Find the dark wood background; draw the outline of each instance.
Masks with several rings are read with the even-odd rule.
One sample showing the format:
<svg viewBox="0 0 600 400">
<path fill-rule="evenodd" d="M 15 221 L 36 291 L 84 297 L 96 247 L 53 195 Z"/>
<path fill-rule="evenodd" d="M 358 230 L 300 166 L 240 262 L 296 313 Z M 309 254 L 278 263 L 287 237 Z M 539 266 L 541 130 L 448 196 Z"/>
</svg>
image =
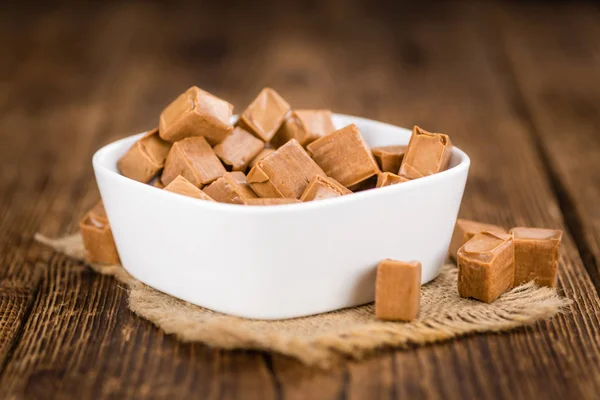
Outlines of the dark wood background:
<svg viewBox="0 0 600 400">
<path fill-rule="evenodd" d="M 175 398 L 179 397 L 284 399 L 437 398 L 597 398 L 600 391 L 600 105 L 600 7 L 590 3 L 452 2 L 399 4 L 341 1 L 195 2 L 185 5 L 148 2 L 47 3 L 2 5 L 0 19 L 0 398 Z M 552 320 L 506 334 L 477 335 L 442 344 L 404 351 L 382 351 L 361 362 L 350 362 L 329 372 L 311 369 L 285 357 L 258 352 L 224 351 L 179 342 L 128 311 L 125 291 L 114 279 L 93 274 L 87 267 L 33 243 L 35 231 L 54 236 L 75 230 L 82 213 L 98 199 L 90 161 L 95 150 L 115 139 L 155 127 L 160 110 L 180 92 L 194 83 L 231 101 L 239 111 L 264 85 L 275 87 L 295 108 L 322 107 L 409 127 L 414 124 L 445 133 L 472 157 L 472 170 L 460 215 L 507 226 L 522 225 L 565 229 L 558 288 L 574 302 L 569 312 Z"/>
</svg>

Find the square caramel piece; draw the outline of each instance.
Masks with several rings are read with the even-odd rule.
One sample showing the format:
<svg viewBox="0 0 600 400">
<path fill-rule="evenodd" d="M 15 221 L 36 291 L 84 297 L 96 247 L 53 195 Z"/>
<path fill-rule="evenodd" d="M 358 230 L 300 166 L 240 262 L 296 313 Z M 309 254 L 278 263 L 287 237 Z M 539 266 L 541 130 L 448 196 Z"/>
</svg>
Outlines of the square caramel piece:
<svg viewBox="0 0 600 400">
<path fill-rule="evenodd" d="M 202 190 L 213 199 L 218 202 L 236 204 L 245 204 L 247 200 L 252 199 L 257 197 L 250 187 L 247 183 L 246 176 L 240 171 L 226 173 L 221 177 L 211 184 Z"/>
<path fill-rule="evenodd" d="M 226 170 L 204 137 L 190 137 L 174 143 L 168 155 L 161 179 L 163 184 L 167 185 L 180 175 L 197 187 L 203 186 L 212 182 L 224 174 Z"/>
<path fill-rule="evenodd" d="M 403 158 L 406 151 L 407 146 L 398 145 L 389 146 L 375 147 L 371 149 L 377 163 L 382 172 L 388 172 L 396 174 L 398 173 Z"/>
<path fill-rule="evenodd" d="M 405 262 L 386 259 L 379 264 L 377 268 L 375 298 L 375 314 L 378 319 L 394 321 L 412 321 L 417 317 L 420 307 L 421 271 L 421 263 L 417 261 Z"/>
<path fill-rule="evenodd" d="M 288 198 L 251 198 L 246 200 L 245 205 L 258 206 L 279 205 L 288 204 L 297 204 L 302 202 L 296 199 Z"/>
<path fill-rule="evenodd" d="M 265 148 L 259 152 L 250 162 L 248 166 L 250 167 L 248 168 L 253 168 L 259 161 L 265 158 L 269 155 L 275 151 L 275 149 L 271 148 Z"/>
<path fill-rule="evenodd" d="M 431 133 L 415 126 L 407 149 L 402 161 L 398 174 L 409 179 L 415 179 L 434 174 L 447 169 L 451 157 L 452 145 L 450 139 L 447 135 L 438 133 Z"/>
<path fill-rule="evenodd" d="M 281 127 L 271 141 L 275 147 L 279 147 L 291 139 L 295 139 L 304 147 L 315 140 L 335 131 L 336 130 L 332 120 L 330 110 L 293 110 L 283 123 Z"/>
<path fill-rule="evenodd" d="M 378 188 L 392 185 L 408 181 L 409 179 L 406 178 L 395 174 L 390 172 L 383 172 L 378 175 L 376 186 Z"/>
<path fill-rule="evenodd" d="M 295 139 L 292 139 L 271 154 L 258 162 L 250 171 L 247 176 L 248 182 L 254 191 L 259 197 L 268 198 L 292 198 L 299 199 L 302 195 L 311 180 L 317 175 L 326 176 L 322 169 L 315 163 Z"/>
<path fill-rule="evenodd" d="M 458 250 L 458 292 L 461 297 L 470 297 L 488 303 L 495 301 L 499 296 L 512 287 L 514 274 L 514 248 L 512 235 L 499 232 L 482 232 L 475 235 Z"/>
<path fill-rule="evenodd" d="M 505 233 L 507 232 L 504 228 L 497 225 L 490 224 L 459 218 L 456 222 L 450 245 L 449 250 L 449 256 L 456 261 L 459 248 L 461 247 L 475 235 L 484 231 Z"/>
<path fill-rule="evenodd" d="M 158 133 L 158 128 L 150 131 L 135 143 L 119 160 L 117 164 L 119 170 L 121 174 L 127 177 L 143 183 L 149 182 L 164 166 L 171 144 L 161 139 Z"/>
<path fill-rule="evenodd" d="M 316 175 L 310 182 L 300 198 L 302 202 L 325 199 L 329 198 L 342 196 L 348 194 L 352 194 L 352 192 L 331 177 L 324 177 L 320 175 Z"/>
<path fill-rule="evenodd" d="M 237 124 L 265 142 L 269 142 L 280 128 L 291 108 L 289 104 L 274 90 L 270 88 L 264 88 L 241 115 Z"/>
<path fill-rule="evenodd" d="M 183 176 L 179 175 L 164 188 L 164 190 L 190 197 L 191 197 L 203 200 L 214 201 L 214 200 L 199 188 L 188 181 Z"/>
<path fill-rule="evenodd" d="M 169 142 L 178 141 L 188 137 L 197 136 L 202 136 L 212 145 L 219 143 L 233 130 L 230 120 L 233 108 L 231 104 L 193 85 L 166 107 L 160 115 L 159 126 L 160 137 Z"/>
<path fill-rule="evenodd" d="M 214 151 L 224 164 L 231 166 L 234 171 L 245 171 L 248 165 L 264 148 L 264 144 L 262 141 L 240 127 L 236 127 L 233 132 L 226 137 L 222 142 L 213 147 Z"/>
<path fill-rule="evenodd" d="M 307 146 L 307 150 L 311 156 L 327 175 L 333 178 L 346 187 L 350 188 L 375 175 L 380 172 L 376 162 L 368 146 L 364 140 L 356 125 L 352 124 L 316 140 Z"/>
<path fill-rule="evenodd" d="M 552 287 L 556 287 L 556 281 L 558 265 L 559 250 L 562 237 L 562 230 L 543 229 L 522 227 L 516 227 L 510 231 L 513 235 L 515 254 L 515 264 L 514 285 L 517 286 L 530 281 L 534 280 L 538 285 Z"/>
<path fill-rule="evenodd" d="M 98 202 L 83 218 L 80 223 L 80 229 L 85 250 L 85 259 L 90 263 L 113 264 L 118 264 L 120 261 L 110 226 L 102 202 Z"/>
</svg>

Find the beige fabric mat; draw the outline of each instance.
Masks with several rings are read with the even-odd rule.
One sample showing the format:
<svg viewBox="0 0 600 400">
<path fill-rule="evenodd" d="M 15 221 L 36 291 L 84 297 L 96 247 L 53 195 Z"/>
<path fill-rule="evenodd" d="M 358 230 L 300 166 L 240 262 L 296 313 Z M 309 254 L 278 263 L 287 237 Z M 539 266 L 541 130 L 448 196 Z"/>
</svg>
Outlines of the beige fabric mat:
<svg viewBox="0 0 600 400">
<path fill-rule="evenodd" d="M 138 315 L 150 321 L 169 334 L 173 334 L 183 341 L 201 342 L 211 346 L 228 349 L 254 349 L 272 351 L 293 357 L 308 365 L 327 367 L 345 358 L 361 358 L 378 348 L 389 347 L 403 348 L 446 340 L 477 332 L 503 331 L 550 318 L 568 307 L 571 301 L 558 295 L 555 289 L 537 287 L 531 283 L 516 288 L 506 293 L 491 305 L 459 297 L 456 290 L 457 270 L 453 264 L 446 264 L 439 277 L 422 288 L 421 311 L 418 320 L 408 323 L 378 321 L 374 317 L 374 304 L 366 305 L 318 315 L 288 320 L 270 321 L 249 320 L 222 314 L 185 302 L 146 286 L 132 277 L 119 265 L 91 265 L 99 273 L 113 276 L 129 286 L 129 308 Z M 77 234 L 56 239 L 50 239 L 38 234 L 36 240 L 78 260 L 83 260 L 84 251 L 81 236 Z"/>
</svg>

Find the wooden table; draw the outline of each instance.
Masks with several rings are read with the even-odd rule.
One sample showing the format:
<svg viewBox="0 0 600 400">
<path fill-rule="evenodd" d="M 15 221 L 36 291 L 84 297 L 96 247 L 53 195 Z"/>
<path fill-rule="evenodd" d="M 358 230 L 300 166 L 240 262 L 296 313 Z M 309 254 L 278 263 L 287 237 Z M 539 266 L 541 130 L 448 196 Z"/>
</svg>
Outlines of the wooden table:
<svg viewBox="0 0 600 400">
<path fill-rule="evenodd" d="M 478 2 L 374 6 L 370 1 L 303 2 L 292 3 L 271 1 L 252 5 L 192 4 L 182 6 L 145 2 L 117 2 L 47 6 L 3 6 L 0 12 L 0 342 L 0 398 L 175 398 L 179 397 L 284 399 L 383 398 L 597 398 L 600 391 L 600 152 L 600 8 L 587 3 L 538 4 Z M 85 266 L 33 243 L 34 232 L 55 236 L 75 230 L 80 217 L 98 198 L 90 161 L 95 150 L 112 140 L 155 127 L 160 110 L 177 94 L 194 83 L 242 107 L 265 85 L 273 86 L 297 108 L 322 107 L 409 127 L 416 123 L 430 130 L 445 132 L 472 157 L 472 170 L 460 215 L 493 223 L 558 228 L 565 230 L 560 262 L 559 289 L 574 302 L 568 313 L 549 321 L 506 334 L 476 335 L 451 342 L 405 351 L 382 351 L 361 362 L 352 362 L 331 371 L 314 370 L 282 356 L 257 352 L 223 351 L 178 342 L 127 310 L 125 290 L 112 278 L 96 275 Z"/>
</svg>

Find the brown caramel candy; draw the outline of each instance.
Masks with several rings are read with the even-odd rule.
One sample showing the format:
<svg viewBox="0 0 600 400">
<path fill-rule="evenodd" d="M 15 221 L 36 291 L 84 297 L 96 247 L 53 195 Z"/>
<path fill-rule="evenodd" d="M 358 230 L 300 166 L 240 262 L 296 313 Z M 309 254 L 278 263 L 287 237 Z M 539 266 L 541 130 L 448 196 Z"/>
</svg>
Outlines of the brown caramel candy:
<svg viewBox="0 0 600 400">
<path fill-rule="evenodd" d="M 277 198 L 282 197 L 299 199 L 311 180 L 317 175 L 326 176 L 319 166 L 315 163 L 295 139 L 292 139 L 278 149 L 267 157 L 259 161 L 250 171 L 247 176 L 248 182 L 257 195 L 264 198 Z"/>
<path fill-rule="evenodd" d="M 171 192 L 180 194 L 186 196 L 195 198 L 203 200 L 214 201 L 213 199 L 200 189 L 191 183 L 182 176 L 180 175 L 172 181 L 163 189 Z"/>
<path fill-rule="evenodd" d="M 170 149 L 171 144 L 161 139 L 158 134 L 158 130 L 154 129 L 139 139 L 117 163 L 118 168 L 122 175 L 140 182 L 147 183 L 164 167 L 166 159 Z"/>
<path fill-rule="evenodd" d="M 333 178 L 346 187 L 350 188 L 371 177 L 379 173 L 379 169 L 371 152 L 355 124 L 351 124 L 326 136 L 316 140 L 307 146 L 307 150 L 311 156 L 327 175 Z"/>
<path fill-rule="evenodd" d="M 116 264 L 120 262 L 118 253 L 114 241 L 112 233 L 102 202 L 100 201 L 83 218 L 80 223 L 80 229 L 85 250 L 85 257 L 87 261 L 91 263 Z"/>
<path fill-rule="evenodd" d="M 158 178 L 153 181 L 155 182 L 152 182 L 152 186 L 153 186 L 160 189 L 164 189 L 165 187 L 165 186 L 162 182 L 160 178 Z"/>
<path fill-rule="evenodd" d="M 482 232 L 477 234 L 461 247 L 458 252 L 458 292 L 461 297 L 471 297 L 487 303 L 495 301 L 501 294 L 512 287 L 514 272 L 514 249 L 512 235 L 499 232 Z"/>
<path fill-rule="evenodd" d="M 559 250 L 562 236 L 562 230 L 543 229 L 520 227 L 516 227 L 510 231 L 513 235 L 515 254 L 515 264 L 514 285 L 517 286 L 533 280 L 539 285 L 551 287 L 555 287 L 557 274 Z"/>
<path fill-rule="evenodd" d="M 278 147 L 284 144 L 291 139 L 296 139 L 303 147 L 317 139 L 335 131 L 331 116 L 331 110 L 293 110 L 285 120 L 278 132 L 271 141 L 274 146 Z"/>
<path fill-rule="evenodd" d="M 387 259 L 379 264 L 377 268 L 375 298 L 375 310 L 376 318 L 384 320 L 401 321 L 411 321 L 415 319 L 419 313 L 420 305 L 421 273 L 421 263 L 417 261 L 404 262 Z"/>
<path fill-rule="evenodd" d="M 301 202 L 326 199 L 327 198 L 337 197 L 352 193 L 352 192 L 335 180 L 333 178 L 316 175 L 310 182 L 300 198 Z"/>
<path fill-rule="evenodd" d="M 278 205 L 287 204 L 293 204 L 302 203 L 299 200 L 290 198 L 252 198 L 246 200 L 245 205 L 257 206 Z"/>
<path fill-rule="evenodd" d="M 448 168 L 451 155 L 452 145 L 449 137 L 445 134 L 431 133 L 415 126 L 407 149 L 400 166 L 399 175 L 403 176 L 409 179 L 415 179 L 434 174 L 442 171 Z"/>
<path fill-rule="evenodd" d="M 230 165 L 234 171 L 245 171 L 250 161 L 264 149 L 264 143 L 242 128 L 236 127 L 233 132 L 229 135 L 220 143 L 213 148 L 214 152 L 226 165 Z"/>
<path fill-rule="evenodd" d="M 205 193 L 218 202 L 236 204 L 244 204 L 248 200 L 257 197 L 247 183 L 245 174 L 239 171 L 228 173 L 226 173 L 221 177 L 211 184 L 203 189 Z"/>
<path fill-rule="evenodd" d="M 248 166 L 250 167 L 248 168 L 253 168 L 259 161 L 265 158 L 269 155 L 275 151 L 275 149 L 271 148 L 265 148 L 259 152 L 251 161 Z"/>
<path fill-rule="evenodd" d="M 164 109 L 160 116 L 159 127 L 160 137 L 167 141 L 174 142 L 191 136 L 202 136 L 212 145 L 219 143 L 234 129 L 229 120 L 232 115 L 233 105 L 211 94 L 193 86 L 178 97 Z"/>
<path fill-rule="evenodd" d="M 204 137 L 190 137 L 174 143 L 169 153 L 161 179 L 163 184 L 167 185 L 179 175 L 181 175 L 195 186 L 200 187 L 214 181 L 225 173 L 225 169 Z"/>
<path fill-rule="evenodd" d="M 290 105 L 274 90 L 270 88 L 264 88 L 259 94 L 241 115 L 238 123 L 241 127 L 250 132 L 265 142 L 269 142 L 280 128 L 290 109 Z"/>
<path fill-rule="evenodd" d="M 395 174 L 390 172 L 384 172 L 380 174 L 379 173 L 376 185 L 377 189 L 378 188 L 408 181 L 409 179 L 406 178 Z"/>
<path fill-rule="evenodd" d="M 449 249 L 449 255 L 456 261 L 459 248 L 461 247 L 475 235 L 484 231 L 506 233 L 505 229 L 499 226 L 465 219 L 457 219 L 454 230 Z"/>
<path fill-rule="evenodd" d="M 376 161 L 378 164 L 382 172 L 389 172 L 397 174 L 400 168 L 401 163 L 407 148 L 406 146 L 398 145 L 389 146 L 375 147 L 371 149 Z"/>
</svg>

